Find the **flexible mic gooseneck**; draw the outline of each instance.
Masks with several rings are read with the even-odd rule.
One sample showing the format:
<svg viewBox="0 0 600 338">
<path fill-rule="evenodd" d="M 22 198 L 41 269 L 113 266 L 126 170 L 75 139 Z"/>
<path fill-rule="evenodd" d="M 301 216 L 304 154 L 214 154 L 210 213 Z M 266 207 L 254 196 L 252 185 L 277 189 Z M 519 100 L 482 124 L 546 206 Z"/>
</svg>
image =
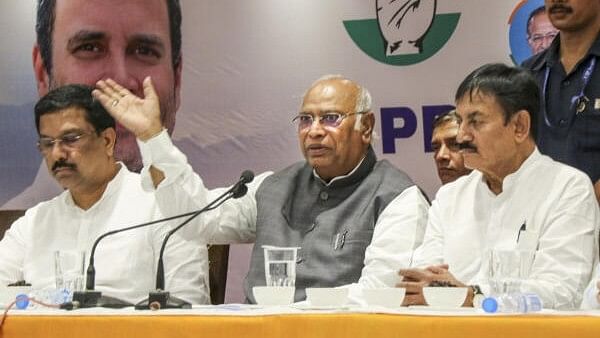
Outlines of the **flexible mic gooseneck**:
<svg viewBox="0 0 600 338">
<path fill-rule="evenodd" d="M 136 225 L 109 231 L 99 236 L 94 242 L 90 253 L 89 264 L 86 273 L 86 289 L 83 291 L 76 291 L 73 295 L 73 302 L 77 302 L 77 308 L 101 307 L 118 308 L 133 306 L 133 304 L 113 297 L 105 296 L 100 292 L 95 290 L 95 275 L 96 273 L 94 263 L 95 252 L 98 245 L 101 240 L 109 236 L 122 232 L 144 227 L 171 220 L 193 215 L 195 211 L 183 214 L 143 223 Z"/>
<path fill-rule="evenodd" d="M 135 309 L 148 309 L 156 307 L 161 308 L 190 308 L 191 304 L 184 300 L 170 296 L 169 292 L 165 291 L 165 279 L 163 258 L 165 249 L 168 241 L 171 236 L 180 229 L 202 213 L 215 209 L 231 198 L 239 198 L 245 195 L 248 189 L 246 184 L 251 182 L 254 177 L 254 172 L 247 170 L 242 173 L 237 183 L 203 208 L 195 212 L 186 220 L 169 231 L 162 242 L 157 265 L 156 284 L 155 283 L 156 290 L 149 293 L 148 299 L 136 304 Z"/>
<path fill-rule="evenodd" d="M 101 307 L 118 308 L 132 306 L 132 304 L 116 298 L 102 295 L 100 291 L 95 291 L 95 273 L 94 260 L 96 248 L 101 240 L 107 237 L 118 233 L 136 229 L 188 216 L 192 216 L 176 229 L 183 226 L 203 212 L 214 209 L 219 206 L 228 199 L 238 194 L 237 198 L 243 196 L 247 190 L 246 183 L 253 181 L 254 175 L 251 171 L 247 170 L 242 173 L 239 181 L 233 186 L 202 209 L 156 220 L 114 230 L 106 232 L 98 237 L 94 242 L 91 249 L 88 267 L 86 273 L 86 290 L 73 292 L 73 303 L 77 304 L 77 308 Z M 159 262 L 159 266 L 162 270 L 162 256 L 166 242 L 166 239 L 161 248 Z M 162 284 L 164 289 L 164 272 L 162 272 Z M 167 240 L 173 230 L 171 230 L 167 235 Z M 233 196 L 226 196 L 229 194 Z"/>
</svg>

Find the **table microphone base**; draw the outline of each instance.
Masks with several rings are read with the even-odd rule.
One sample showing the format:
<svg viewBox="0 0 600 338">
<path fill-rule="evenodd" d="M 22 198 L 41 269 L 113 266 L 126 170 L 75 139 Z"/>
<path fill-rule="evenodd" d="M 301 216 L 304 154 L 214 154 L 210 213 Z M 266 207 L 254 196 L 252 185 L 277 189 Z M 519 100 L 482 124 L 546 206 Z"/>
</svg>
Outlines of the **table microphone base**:
<svg viewBox="0 0 600 338">
<path fill-rule="evenodd" d="M 176 308 L 179 309 L 191 309 L 191 303 L 179 298 L 172 296 L 167 291 L 157 290 L 149 293 L 149 298 L 140 302 L 135 305 L 135 309 L 140 310 L 146 310 L 153 309 L 151 310 L 166 309 Z"/>
<path fill-rule="evenodd" d="M 108 296 L 104 296 L 101 292 L 92 290 L 86 290 L 84 291 L 78 291 L 74 292 L 73 297 L 73 302 L 78 302 L 78 308 L 102 307 L 109 308 L 120 308 L 129 307 L 133 306 L 133 304 L 119 299 L 114 297 Z"/>
</svg>

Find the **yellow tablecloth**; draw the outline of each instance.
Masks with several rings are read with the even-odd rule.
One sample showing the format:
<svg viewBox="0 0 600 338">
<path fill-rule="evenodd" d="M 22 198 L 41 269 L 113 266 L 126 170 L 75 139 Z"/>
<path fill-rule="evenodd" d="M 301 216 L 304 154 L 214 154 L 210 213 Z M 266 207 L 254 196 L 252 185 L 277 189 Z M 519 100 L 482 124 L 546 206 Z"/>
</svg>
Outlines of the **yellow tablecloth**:
<svg viewBox="0 0 600 338">
<path fill-rule="evenodd" d="M 55 337 L 59 338 L 76 337 L 141 337 L 145 338 L 158 337 L 255 337 L 266 338 L 321 337 L 325 338 L 344 337 L 411 337 L 447 338 L 456 337 L 506 337 L 510 338 L 525 337 L 559 337 L 596 338 L 600 337 L 600 317 L 574 316 L 474 316 L 462 317 L 368 314 L 349 314 L 308 314 L 286 315 L 248 316 L 150 315 L 114 316 L 9 316 L 2 329 L 0 337 Z"/>
</svg>

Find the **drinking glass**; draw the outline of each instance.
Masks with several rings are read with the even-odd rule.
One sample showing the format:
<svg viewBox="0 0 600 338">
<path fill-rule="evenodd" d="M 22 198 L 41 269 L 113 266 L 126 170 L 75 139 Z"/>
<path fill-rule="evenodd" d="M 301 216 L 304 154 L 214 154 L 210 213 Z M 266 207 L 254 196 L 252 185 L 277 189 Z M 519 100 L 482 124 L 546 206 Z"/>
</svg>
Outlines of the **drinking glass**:
<svg viewBox="0 0 600 338">
<path fill-rule="evenodd" d="M 266 286 L 295 286 L 296 270 L 296 262 L 298 247 L 279 247 L 263 245 L 265 261 L 265 270 Z"/>
<path fill-rule="evenodd" d="M 60 250 L 55 252 L 55 273 L 56 289 L 62 293 L 63 297 L 62 302 L 67 302 L 72 300 L 73 291 L 82 291 L 84 287 L 84 276 L 85 252 L 81 251 L 74 251 Z"/>
<path fill-rule="evenodd" d="M 497 295 L 515 292 L 520 292 L 521 281 L 527 278 L 529 275 L 533 261 L 535 257 L 535 252 L 523 250 L 492 249 L 490 252 L 489 263 L 489 276 L 491 289 L 492 293 Z"/>
</svg>

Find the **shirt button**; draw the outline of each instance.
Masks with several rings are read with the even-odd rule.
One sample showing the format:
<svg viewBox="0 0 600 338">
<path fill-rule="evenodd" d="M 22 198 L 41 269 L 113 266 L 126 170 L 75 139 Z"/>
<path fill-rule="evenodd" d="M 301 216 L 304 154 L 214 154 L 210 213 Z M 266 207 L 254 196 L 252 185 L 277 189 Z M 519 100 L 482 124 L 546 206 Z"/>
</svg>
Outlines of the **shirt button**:
<svg viewBox="0 0 600 338">
<path fill-rule="evenodd" d="M 322 191 L 320 194 L 320 199 L 325 201 L 325 200 L 329 199 L 327 198 L 329 197 L 327 192 L 326 191 Z"/>
<path fill-rule="evenodd" d="M 559 123 L 561 126 L 566 124 L 566 120 L 565 119 L 561 119 L 560 118 Z"/>
<path fill-rule="evenodd" d="M 565 86 L 565 87 L 570 85 L 570 81 L 568 80 L 564 80 L 566 81 L 563 81 L 562 85 Z"/>
</svg>

